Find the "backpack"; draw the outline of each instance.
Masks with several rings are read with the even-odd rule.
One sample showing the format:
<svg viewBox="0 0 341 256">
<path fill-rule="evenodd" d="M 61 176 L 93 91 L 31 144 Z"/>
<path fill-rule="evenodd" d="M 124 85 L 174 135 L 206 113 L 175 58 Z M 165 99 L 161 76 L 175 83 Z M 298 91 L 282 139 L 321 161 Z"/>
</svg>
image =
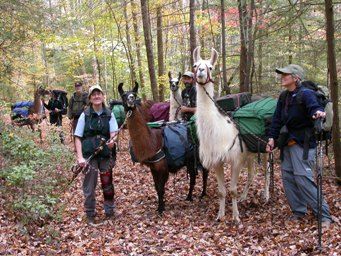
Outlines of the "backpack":
<svg viewBox="0 0 341 256">
<path fill-rule="evenodd" d="M 301 83 L 302 86 L 315 92 L 318 101 L 320 105 L 324 108 L 326 113 L 326 117 L 322 126 L 324 131 L 329 132 L 331 131 L 333 122 L 333 106 L 332 102 L 329 98 L 329 92 L 327 87 L 325 86 L 319 85 L 311 81 L 305 81 Z M 298 101 L 298 102 L 302 103 L 302 101 L 300 97 L 299 96 Z"/>
<path fill-rule="evenodd" d="M 112 112 L 114 115 L 118 125 L 118 128 L 119 126 L 120 128 L 123 123 L 125 119 L 125 113 L 123 105 L 122 105 L 116 104 L 118 105 L 113 105 L 112 110 Z"/>
<path fill-rule="evenodd" d="M 179 168 L 185 165 L 189 155 L 194 153 L 194 147 L 192 143 L 191 144 L 187 135 L 187 131 L 188 129 L 186 123 L 171 123 L 167 124 L 163 130 L 164 148 L 163 147 L 166 157 L 167 163 L 171 171 Z"/>
<path fill-rule="evenodd" d="M 235 111 L 240 108 L 252 102 L 252 100 L 251 93 L 247 92 L 242 92 L 244 93 L 231 94 L 223 96 L 217 99 L 216 102 L 224 111 L 228 112 Z"/>
<path fill-rule="evenodd" d="M 77 117 L 79 117 L 82 112 L 84 111 L 85 107 L 87 104 L 88 94 L 87 92 L 83 92 L 80 100 L 76 100 L 75 95 L 76 95 L 76 91 L 72 96 L 70 102 L 71 108 L 70 108 L 72 116 Z"/>
<path fill-rule="evenodd" d="M 33 106 L 33 102 L 31 101 L 20 101 L 22 102 L 17 102 L 11 105 L 11 115 L 12 119 L 23 118 L 27 118 L 29 114 L 29 108 Z"/>
<path fill-rule="evenodd" d="M 269 97 L 248 104 L 244 106 L 239 109 L 233 114 L 233 118 L 239 130 L 239 134 L 246 145 L 249 151 L 255 153 L 266 153 L 266 145 L 267 143 L 273 115 L 275 111 L 277 103 L 277 100 Z"/>
<path fill-rule="evenodd" d="M 329 92 L 327 87 L 325 86 L 319 85 L 311 81 L 303 81 L 301 84 L 302 87 L 314 91 L 317 98 L 318 103 L 323 107 L 326 113 L 326 118 L 325 118 L 322 126 L 323 130 L 323 139 L 321 140 L 329 140 L 331 137 L 331 131 L 333 123 L 333 106 L 332 102 L 329 98 Z M 279 99 L 281 102 L 285 102 L 285 99 L 287 95 L 287 91 L 285 91 L 280 95 Z M 297 102 L 301 105 L 303 106 L 302 98 L 302 94 L 298 92 L 296 98 L 297 96 Z"/>
</svg>

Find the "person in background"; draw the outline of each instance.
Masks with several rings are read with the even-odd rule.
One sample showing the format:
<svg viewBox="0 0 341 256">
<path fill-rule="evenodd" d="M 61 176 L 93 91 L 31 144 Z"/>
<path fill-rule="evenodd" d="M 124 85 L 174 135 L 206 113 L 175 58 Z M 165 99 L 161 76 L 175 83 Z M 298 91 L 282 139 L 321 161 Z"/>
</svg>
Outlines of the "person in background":
<svg viewBox="0 0 341 256">
<path fill-rule="evenodd" d="M 73 134 L 77 125 L 78 120 L 81 114 L 84 110 L 85 108 L 88 104 L 88 93 L 83 91 L 83 86 L 82 82 L 78 82 L 74 83 L 75 91 L 70 98 L 68 106 L 68 110 L 67 115 L 68 117 L 71 121 L 72 130 L 72 134 Z"/>
<path fill-rule="evenodd" d="M 115 117 L 105 105 L 105 98 L 102 90 L 99 85 L 95 85 L 89 88 L 89 105 L 80 116 L 74 133 L 77 161 L 79 166 L 86 168 L 85 176 L 83 182 L 83 193 L 85 198 L 84 207 L 88 223 L 94 223 L 96 213 L 95 210 L 96 206 L 95 191 L 99 174 L 101 182 L 104 199 L 104 210 L 107 218 L 111 218 L 114 214 L 114 198 L 113 173 L 113 168 L 115 164 L 116 153 L 115 148 L 114 139 L 117 135 L 118 127 Z M 100 152 L 91 160 L 87 166 L 86 159 L 93 155 L 96 150 L 101 144 L 102 140 L 106 142 Z"/>
<path fill-rule="evenodd" d="M 194 78 L 194 74 L 190 71 L 186 71 L 182 76 L 182 80 L 185 86 L 181 93 L 183 104 L 183 105 L 180 110 L 182 113 L 183 118 L 185 121 L 189 121 L 191 117 L 195 114 L 196 110 L 196 90 Z"/>
<path fill-rule="evenodd" d="M 47 104 L 44 101 L 44 106 L 48 111 L 50 119 L 50 123 L 57 126 L 58 127 L 62 127 L 62 123 L 63 115 L 67 114 L 68 101 L 66 95 L 68 94 L 64 91 L 60 90 L 51 90 L 51 96 Z M 64 145 L 65 137 L 63 131 L 60 131 L 59 135 L 60 137 L 61 143 L 63 143 Z"/>
</svg>

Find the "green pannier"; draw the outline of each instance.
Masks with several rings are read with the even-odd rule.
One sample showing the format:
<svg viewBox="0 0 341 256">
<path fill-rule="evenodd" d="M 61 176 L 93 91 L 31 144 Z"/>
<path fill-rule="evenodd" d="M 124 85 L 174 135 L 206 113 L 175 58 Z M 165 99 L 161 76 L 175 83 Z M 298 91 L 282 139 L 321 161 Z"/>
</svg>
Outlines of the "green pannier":
<svg viewBox="0 0 341 256">
<path fill-rule="evenodd" d="M 237 110 L 233 115 L 233 118 L 239 129 L 242 138 L 248 148 L 249 151 L 256 153 L 258 152 L 265 153 L 266 145 L 268 138 L 269 132 L 271 125 L 272 118 L 276 108 L 277 100 L 272 98 L 268 97 L 252 103 L 250 103 Z"/>
<path fill-rule="evenodd" d="M 114 105 L 112 109 L 112 113 L 113 113 L 116 119 L 118 126 L 120 127 L 123 123 L 125 119 L 125 113 L 123 105 Z"/>
</svg>

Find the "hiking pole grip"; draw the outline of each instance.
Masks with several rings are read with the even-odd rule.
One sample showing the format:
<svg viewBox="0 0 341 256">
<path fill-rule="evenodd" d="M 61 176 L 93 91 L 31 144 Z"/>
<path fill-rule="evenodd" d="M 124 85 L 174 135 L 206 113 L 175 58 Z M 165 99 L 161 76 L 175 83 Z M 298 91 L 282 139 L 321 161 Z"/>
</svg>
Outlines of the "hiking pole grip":
<svg viewBox="0 0 341 256">
<path fill-rule="evenodd" d="M 321 134 L 323 129 L 323 124 L 322 126 L 323 121 L 322 118 L 319 118 L 314 121 L 314 126 L 315 134 L 317 135 Z"/>
</svg>

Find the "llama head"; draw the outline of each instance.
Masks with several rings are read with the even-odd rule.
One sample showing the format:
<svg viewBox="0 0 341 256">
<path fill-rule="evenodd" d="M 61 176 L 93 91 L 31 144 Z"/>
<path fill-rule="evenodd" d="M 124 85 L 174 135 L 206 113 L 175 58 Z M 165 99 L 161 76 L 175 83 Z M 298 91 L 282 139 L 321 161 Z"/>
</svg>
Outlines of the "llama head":
<svg viewBox="0 0 341 256">
<path fill-rule="evenodd" d="M 193 55 L 194 64 L 193 68 L 195 73 L 195 78 L 197 83 L 203 86 L 210 82 L 213 82 L 212 77 L 212 70 L 213 70 L 218 58 L 218 54 L 216 50 L 212 48 L 211 54 L 211 58 L 208 60 L 203 60 L 200 55 L 200 47 L 194 48 Z"/>
<path fill-rule="evenodd" d="M 129 110 L 135 109 L 137 104 L 138 82 L 135 82 L 135 86 L 134 86 L 133 90 L 125 92 L 123 89 L 123 83 L 120 83 L 118 86 L 118 91 L 121 97 L 123 105 L 126 111 Z"/>
<path fill-rule="evenodd" d="M 176 92 L 179 88 L 179 85 L 181 77 L 181 72 L 179 72 L 178 77 L 179 78 L 172 78 L 171 71 L 169 71 L 168 74 L 169 79 L 170 89 L 172 92 Z"/>
<path fill-rule="evenodd" d="M 50 90 L 46 90 L 44 87 L 40 86 L 39 86 L 36 91 L 37 94 L 41 96 L 43 96 L 51 94 L 51 91 Z"/>
</svg>

